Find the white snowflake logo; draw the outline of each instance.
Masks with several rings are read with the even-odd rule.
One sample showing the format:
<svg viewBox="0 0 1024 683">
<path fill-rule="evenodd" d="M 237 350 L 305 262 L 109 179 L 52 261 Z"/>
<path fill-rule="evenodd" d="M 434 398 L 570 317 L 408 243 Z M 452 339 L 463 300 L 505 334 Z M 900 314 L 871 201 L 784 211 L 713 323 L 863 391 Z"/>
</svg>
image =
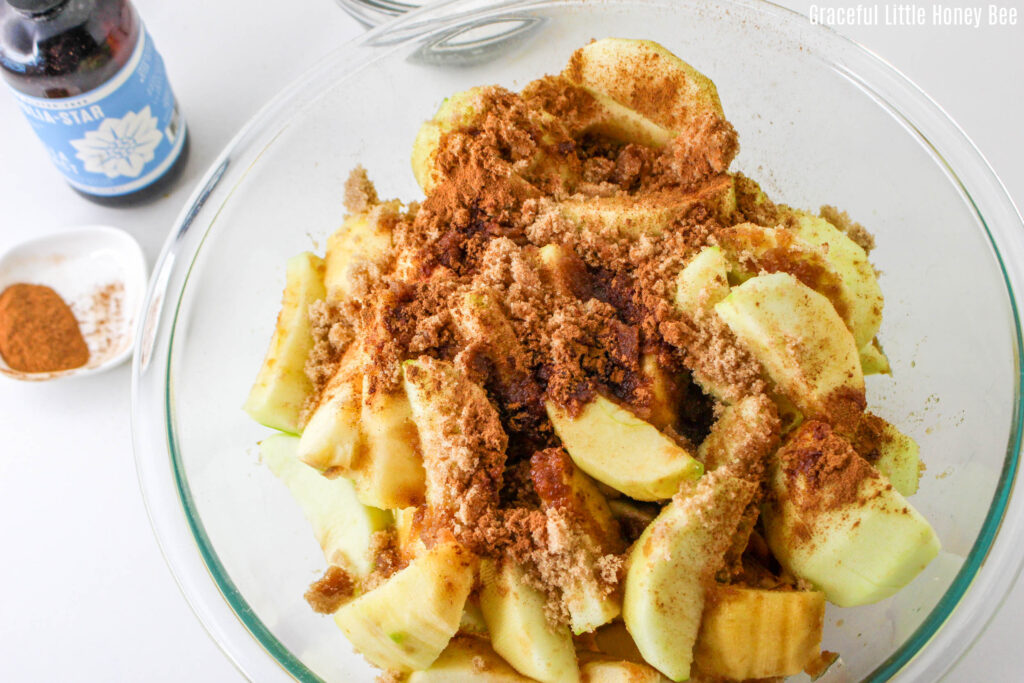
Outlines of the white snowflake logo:
<svg viewBox="0 0 1024 683">
<path fill-rule="evenodd" d="M 105 174 L 109 179 L 121 176 L 138 177 L 146 164 L 154 158 L 154 150 L 163 138 L 163 134 L 157 129 L 158 120 L 151 115 L 150 106 L 138 112 L 129 112 L 122 118 L 106 118 L 97 130 L 88 132 L 81 138 L 70 143 L 77 151 L 76 157 L 83 162 L 86 171 Z"/>
</svg>

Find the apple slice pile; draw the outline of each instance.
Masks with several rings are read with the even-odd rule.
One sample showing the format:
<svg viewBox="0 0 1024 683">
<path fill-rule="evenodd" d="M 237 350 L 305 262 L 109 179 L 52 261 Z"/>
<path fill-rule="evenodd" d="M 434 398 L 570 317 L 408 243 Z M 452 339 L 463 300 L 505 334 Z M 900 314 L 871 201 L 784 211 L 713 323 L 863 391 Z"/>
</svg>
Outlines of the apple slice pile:
<svg viewBox="0 0 1024 683">
<path fill-rule="evenodd" d="M 401 355 L 390 374 L 373 360 L 384 342 L 370 334 L 354 336 L 321 386 L 307 375 L 317 351 L 311 311 L 338 308 L 375 330 L 389 329 L 362 299 L 375 280 L 406 284 L 431 277 L 417 252 L 400 248 L 412 220 L 398 201 L 370 201 L 328 239 L 325 259 L 306 252 L 288 260 L 283 300 L 274 335 L 244 409 L 258 422 L 281 432 L 261 442 L 262 459 L 297 499 L 329 564 L 351 578 L 353 589 L 333 615 L 337 627 L 369 662 L 411 682 L 614 681 L 750 680 L 783 677 L 828 665 L 821 648 L 826 601 L 842 608 L 883 601 L 916 578 L 940 550 L 936 532 L 906 499 L 918 489 L 922 461 L 915 441 L 866 408 L 865 376 L 891 371 L 878 339 L 884 301 L 866 249 L 844 222 L 773 203 L 750 179 L 727 171 L 736 149 L 713 82 L 661 46 L 648 41 L 605 39 L 578 49 L 562 73 L 498 95 L 516 100 L 517 131 L 540 143 L 487 160 L 523 201 L 534 201 L 567 235 L 614 238 L 639 249 L 669 238 L 695 213 L 712 225 L 707 238 L 672 258 L 663 304 L 676 324 L 718 330 L 735 352 L 750 357 L 758 389 L 742 396 L 723 379 L 665 368 L 653 346 L 634 348 L 637 379 L 649 389 L 644 405 L 632 405 L 602 384 L 571 408 L 539 390 L 516 399 L 534 403 L 546 444 L 512 462 L 508 408 L 495 395 L 540 381 L 500 285 L 484 278 L 459 282 L 437 322 L 453 340 L 446 352 Z M 594 144 L 666 150 L 696 166 L 699 182 L 645 191 L 568 191 L 586 184 L 579 157 L 550 151 L 558 139 L 566 146 Z M 502 551 L 489 552 L 455 533 L 478 523 L 479 509 L 497 510 L 512 465 L 544 530 L 571 548 L 545 571 Z M 446 186 L 452 172 L 445 141 L 478 136 L 498 89 L 481 86 L 450 96 L 419 130 L 412 152 L 413 175 L 426 194 Z M 584 299 L 579 284 L 588 267 L 567 242 L 546 239 L 520 251 L 533 287 L 549 298 Z M 697 392 L 709 415 L 698 439 L 677 431 L 686 391 Z M 588 103 L 570 118 L 544 99 L 554 90 Z M 479 359 L 486 363 L 486 383 L 472 370 Z M 393 542 L 393 557 L 380 553 L 381 538 Z M 452 526 L 423 532 L 440 519 Z M 561 611 L 552 620 L 552 593 Z"/>
</svg>

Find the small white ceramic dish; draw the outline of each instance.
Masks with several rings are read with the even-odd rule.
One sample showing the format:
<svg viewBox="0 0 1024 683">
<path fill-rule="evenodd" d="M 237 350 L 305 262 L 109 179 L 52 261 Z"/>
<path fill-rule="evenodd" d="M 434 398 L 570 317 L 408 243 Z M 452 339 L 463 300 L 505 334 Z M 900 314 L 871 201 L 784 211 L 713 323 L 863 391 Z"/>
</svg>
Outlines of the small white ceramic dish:
<svg viewBox="0 0 1024 683">
<path fill-rule="evenodd" d="M 28 373 L 11 369 L 0 356 L 0 372 L 15 379 L 37 381 L 96 373 L 119 365 L 130 357 L 147 282 L 147 269 L 144 255 L 137 241 L 123 230 L 102 226 L 84 226 L 34 239 L 17 245 L 0 257 L 0 292 L 16 283 L 42 284 L 53 288 L 67 303 L 76 317 L 90 352 L 89 361 L 82 367 L 61 371 Z"/>
</svg>

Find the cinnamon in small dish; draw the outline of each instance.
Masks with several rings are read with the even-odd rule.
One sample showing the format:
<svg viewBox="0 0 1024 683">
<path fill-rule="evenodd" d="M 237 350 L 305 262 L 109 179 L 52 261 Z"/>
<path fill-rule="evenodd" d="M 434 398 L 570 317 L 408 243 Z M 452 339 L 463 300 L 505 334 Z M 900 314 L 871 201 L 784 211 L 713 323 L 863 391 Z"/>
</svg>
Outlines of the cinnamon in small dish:
<svg viewBox="0 0 1024 683">
<path fill-rule="evenodd" d="M 31 373 L 51 372 L 74 369 L 87 364 L 90 354 L 78 322 L 67 303 L 50 287 L 44 285 L 17 283 L 6 288 L 0 295 L 0 355 L 12 370 Z"/>
</svg>

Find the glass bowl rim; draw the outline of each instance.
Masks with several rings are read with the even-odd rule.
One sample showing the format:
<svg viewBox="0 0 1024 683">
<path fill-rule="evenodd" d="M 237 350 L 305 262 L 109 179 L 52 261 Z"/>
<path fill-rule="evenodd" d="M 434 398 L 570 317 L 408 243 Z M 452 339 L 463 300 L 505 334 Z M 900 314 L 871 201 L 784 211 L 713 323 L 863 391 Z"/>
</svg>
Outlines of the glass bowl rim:
<svg viewBox="0 0 1024 683">
<path fill-rule="evenodd" d="M 144 320 L 139 326 L 132 368 L 132 427 L 136 466 L 148 516 L 164 556 L 184 596 L 212 638 L 246 677 L 250 673 L 231 650 L 202 600 L 193 575 L 186 580 L 182 570 L 182 548 L 172 546 L 169 525 L 186 525 L 193 544 L 225 605 L 262 649 L 291 676 L 302 681 L 322 681 L 278 640 L 249 606 L 220 561 L 195 506 L 175 438 L 171 373 L 177 321 L 193 265 L 208 235 L 216 225 L 216 210 L 205 225 L 196 221 L 210 197 L 221 187 L 234 152 L 244 150 L 251 137 L 268 126 L 281 127 L 280 110 L 331 69 L 343 64 L 360 70 L 375 61 L 357 53 L 370 46 L 407 44 L 459 26 L 469 20 L 513 10 L 580 5 L 582 0 L 505 0 L 486 4 L 478 0 L 444 0 L 421 8 L 386 23 L 341 46 L 285 88 L 244 125 L 212 165 L 185 206 L 158 259 L 146 300 Z M 996 546 L 995 539 L 1001 533 L 1024 540 L 1024 522 L 1006 525 L 1012 502 L 1024 514 L 1024 501 L 1011 498 L 1019 464 L 1024 414 L 1020 391 L 1024 344 L 1017 295 L 1009 269 L 988 221 L 950 161 L 924 132 L 905 117 L 904 112 L 851 70 L 841 69 L 894 114 L 898 114 L 921 140 L 929 145 L 975 211 L 999 265 L 1013 314 L 1015 359 L 1013 424 L 1005 460 L 993 499 L 972 549 L 957 575 L 923 623 L 864 680 L 883 681 L 902 671 L 932 641 L 967 595 Z M 998 178 L 969 138 L 939 106 L 901 72 L 864 47 L 825 26 L 818 26 L 820 39 L 848 47 L 886 74 L 903 97 L 935 118 L 933 124 L 946 127 L 945 147 L 953 147 L 985 177 L 992 200 L 1008 206 L 1013 229 L 1024 228 L 1024 223 Z M 974 636 L 958 644 L 932 672 L 942 674 L 975 642 L 999 607 L 980 602 L 973 615 Z M 720 4 L 755 8 L 790 26 L 807 17 L 764 0 L 720 0 Z M 1021 569 L 1024 556 L 1012 557 L 1004 550 L 999 565 L 1010 573 L 989 593 L 1000 599 L 1009 591 Z M 155 443 L 144 435 L 146 422 L 162 421 L 164 428 L 161 452 L 148 456 Z M 161 376 L 152 356 L 157 346 L 168 351 Z M 625 4 L 667 5 L 663 0 L 626 0 Z M 246 175 L 246 168 L 221 200 L 221 206 Z M 177 498 L 177 509 L 157 504 L 168 498 Z M 169 293 L 177 297 L 172 309 L 166 307 Z M 180 289 L 172 293 L 169 284 L 180 278 Z M 167 480 L 173 481 L 173 496 L 167 496 L 167 489 Z M 195 225 L 200 232 L 187 235 Z M 343 78 L 355 73 L 345 69 Z M 185 245 L 186 236 L 194 243 Z"/>
</svg>

